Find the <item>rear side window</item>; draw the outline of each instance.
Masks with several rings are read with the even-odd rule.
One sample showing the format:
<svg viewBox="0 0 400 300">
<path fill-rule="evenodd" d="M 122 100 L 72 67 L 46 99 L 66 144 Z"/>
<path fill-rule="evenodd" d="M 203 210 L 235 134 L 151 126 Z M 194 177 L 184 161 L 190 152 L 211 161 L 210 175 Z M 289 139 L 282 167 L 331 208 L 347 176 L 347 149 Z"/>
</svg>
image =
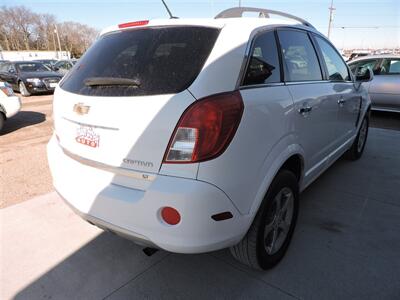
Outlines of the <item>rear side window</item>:
<svg viewBox="0 0 400 300">
<path fill-rule="evenodd" d="M 202 68 L 213 47 L 219 33 L 219 29 L 194 26 L 187 26 L 183 27 L 157 27 L 136 29 L 116 32 L 108 34 L 100 38 L 86 53 L 66 76 L 61 85 L 62 89 L 77 94 L 99 96 L 135 96 L 178 93 L 190 86 Z"/>
<path fill-rule="evenodd" d="M 280 82 L 280 70 L 279 59 L 276 42 L 275 36 L 274 32 L 267 32 L 262 34 L 256 38 L 254 43 L 252 53 L 246 74 L 244 80 L 243 85 L 249 85 L 271 83 L 275 83 Z"/>
<path fill-rule="evenodd" d="M 285 81 L 313 81 L 322 80 L 322 74 L 316 53 L 314 48 L 307 33 L 299 31 L 289 30 L 280 30 L 278 34 L 282 50 L 282 54 L 284 62 L 285 72 Z"/>
<path fill-rule="evenodd" d="M 384 75 L 391 74 L 400 74 L 400 59 L 385 59 L 382 64 L 380 71 L 380 74 Z"/>
</svg>

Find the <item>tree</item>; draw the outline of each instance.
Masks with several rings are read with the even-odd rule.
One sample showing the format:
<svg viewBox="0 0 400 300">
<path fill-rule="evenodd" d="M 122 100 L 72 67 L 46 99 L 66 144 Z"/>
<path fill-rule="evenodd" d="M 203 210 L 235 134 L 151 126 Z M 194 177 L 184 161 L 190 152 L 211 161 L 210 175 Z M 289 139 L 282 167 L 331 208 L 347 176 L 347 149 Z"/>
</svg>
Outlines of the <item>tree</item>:
<svg viewBox="0 0 400 300">
<path fill-rule="evenodd" d="M 98 33 L 96 29 L 80 23 L 70 22 L 57 23 L 55 16 L 50 14 L 38 14 L 23 6 L 4 7 L 4 6 L 0 8 L 0 46 L 6 50 L 29 50 L 33 49 L 38 50 L 56 51 L 58 48 L 55 43 L 54 31 L 57 26 L 60 37 L 62 51 L 70 51 L 73 56 L 80 57 L 95 39 Z"/>
</svg>

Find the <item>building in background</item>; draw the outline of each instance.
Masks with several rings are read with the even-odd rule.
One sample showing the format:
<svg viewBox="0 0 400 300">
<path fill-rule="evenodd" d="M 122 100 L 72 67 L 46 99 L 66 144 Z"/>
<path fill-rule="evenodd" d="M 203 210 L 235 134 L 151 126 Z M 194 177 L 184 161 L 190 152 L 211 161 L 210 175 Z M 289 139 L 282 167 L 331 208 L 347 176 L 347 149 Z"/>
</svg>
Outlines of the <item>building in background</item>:
<svg viewBox="0 0 400 300">
<path fill-rule="evenodd" d="M 0 60 L 19 61 L 26 61 L 44 59 L 54 59 L 58 60 L 65 59 L 70 59 L 71 55 L 69 51 L 34 51 L 36 50 L 30 51 L 5 51 L 1 49 L 0 50 Z"/>
</svg>

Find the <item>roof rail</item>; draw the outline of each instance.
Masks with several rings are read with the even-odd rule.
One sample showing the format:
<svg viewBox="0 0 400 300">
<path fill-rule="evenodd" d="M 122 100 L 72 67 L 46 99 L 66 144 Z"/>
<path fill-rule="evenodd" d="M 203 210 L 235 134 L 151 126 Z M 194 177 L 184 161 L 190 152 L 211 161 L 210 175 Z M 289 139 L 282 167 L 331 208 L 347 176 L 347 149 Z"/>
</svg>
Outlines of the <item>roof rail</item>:
<svg viewBox="0 0 400 300">
<path fill-rule="evenodd" d="M 257 12 L 259 13 L 259 17 L 270 18 L 270 14 L 274 15 L 278 15 L 286 18 L 293 19 L 299 22 L 304 25 L 312 28 L 315 29 L 315 27 L 313 26 L 308 22 L 303 19 L 300 18 L 280 11 L 273 10 L 260 8 L 246 7 L 235 7 L 223 11 L 218 14 L 215 18 L 215 19 L 222 18 L 237 18 L 242 17 L 244 12 Z"/>
</svg>

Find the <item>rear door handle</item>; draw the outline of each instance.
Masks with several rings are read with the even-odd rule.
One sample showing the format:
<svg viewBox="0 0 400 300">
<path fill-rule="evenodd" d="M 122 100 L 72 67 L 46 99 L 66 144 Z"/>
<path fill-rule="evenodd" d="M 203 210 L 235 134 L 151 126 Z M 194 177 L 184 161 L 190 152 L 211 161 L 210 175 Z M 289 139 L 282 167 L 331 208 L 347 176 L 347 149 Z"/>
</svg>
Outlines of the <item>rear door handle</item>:
<svg viewBox="0 0 400 300">
<path fill-rule="evenodd" d="M 301 108 L 297 111 L 301 114 L 304 115 L 305 115 L 311 112 L 312 111 L 312 107 L 310 106 L 306 106 Z"/>
</svg>

